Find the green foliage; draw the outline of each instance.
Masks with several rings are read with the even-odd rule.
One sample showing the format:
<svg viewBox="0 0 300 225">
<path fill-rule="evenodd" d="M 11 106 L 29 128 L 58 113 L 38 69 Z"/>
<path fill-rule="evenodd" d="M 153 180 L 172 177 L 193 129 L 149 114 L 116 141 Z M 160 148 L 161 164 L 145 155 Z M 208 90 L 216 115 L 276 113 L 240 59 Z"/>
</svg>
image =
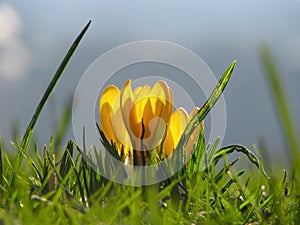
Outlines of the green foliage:
<svg viewBox="0 0 300 225">
<path fill-rule="evenodd" d="M 206 161 L 204 167 L 200 166 L 199 158 L 192 158 L 188 164 L 185 175 L 172 177 L 167 181 L 159 184 L 142 187 L 133 187 L 114 183 L 107 180 L 94 170 L 81 154 L 76 154 L 77 146 L 73 141 L 69 141 L 61 157 L 57 160 L 51 153 L 50 147 L 45 146 L 43 156 L 37 151 L 31 157 L 18 146 L 12 143 L 15 148 L 24 155 L 24 162 L 23 169 L 19 171 L 16 177 L 17 186 L 10 185 L 8 181 L 14 172 L 13 164 L 16 159 L 9 159 L 4 151 L 3 158 L 7 160 L 3 168 L 0 195 L 0 218 L 8 224 L 14 223 L 35 224 L 41 223 L 46 224 L 93 224 L 97 223 L 110 224 L 176 224 L 207 223 L 212 224 L 268 222 L 292 223 L 298 211 L 298 202 L 296 192 L 291 187 L 287 173 L 282 173 L 282 177 L 278 176 L 268 178 L 260 168 L 250 172 L 246 168 L 238 171 L 233 167 L 240 159 L 231 161 L 227 156 L 229 152 L 223 154 L 224 148 L 218 150 L 218 140 L 207 151 L 199 139 L 195 146 L 195 154 L 204 151 L 201 160 Z M 215 153 L 210 156 L 211 151 Z"/>
</svg>

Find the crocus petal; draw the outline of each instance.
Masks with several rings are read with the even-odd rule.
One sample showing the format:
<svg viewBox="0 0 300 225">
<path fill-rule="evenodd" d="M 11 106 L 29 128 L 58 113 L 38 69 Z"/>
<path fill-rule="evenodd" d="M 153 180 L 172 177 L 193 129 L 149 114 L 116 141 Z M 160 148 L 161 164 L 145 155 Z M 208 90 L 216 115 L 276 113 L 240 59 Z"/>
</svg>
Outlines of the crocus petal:
<svg viewBox="0 0 300 225">
<path fill-rule="evenodd" d="M 120 105 L 120 110 L 121 110 L 124 123 L 130 136 L 132 136 L 132 132 L 131 131 L 129 122 L 130 120 L 130 112 L 133 106 L 134 98 L 131 86 L 131 80 L 128 80 L 124 85 L 121 92 Z"/>
<path fill-rule="evenodd" d="M 183 133 L 188 121 L 188 116 L 184 109 L 180 108 L 178 108 L 171 116 L 169 122 L 169 124 L 166 137 L 164 141 L 164 150 L 166 154 L 166 155 L 170 156 L 174 150 L 176 148 L 181 136 Z"/>
<path fill-rule="evenodd" d="M 137 99 L 137 97 L 140 92 L 143 88 L 142 86 L 139 86 L 135 88 L 133 92 L 134 98 L 135 99 Z"/>
<path fill-rule="evenodd" d="M 133 105 L 129 113 L 129 123 L 130 129 L 134 136 L 134 138 L 140 140 L 142 136 L 142 123 L 146 102 L 147 104 L 148 96 L 151 91 L 150 86 L 146 85 L 142 87 L 137 87 L 134 91 L 134 96 L 135 96 Z"/>
<path fill-rule="evenodd" d="M 168 86 L 165 81 L 158 81 L 154 86 L 152 90 L 151 91 L 150 100 L 153 113 L 154 114 L 152 119 L 149 124 L 150 131 L 152 135 L 151 136 L 150 141 L 152 145 L 152 149 L 153 148 L 160 144 L 164 137 L 166 133 L 167 124 L 169 121 L 171 116 L 173 105 L 173 101 L 172 94 L 169 87 Z"/>
<path fill-rule="evenodd" d="M 143 117 L 143 129 L 144 133 L 142 139 L 143 139 L 143 143 L 146 145 L 147 149 L 147 150 L 151 150 L 153 148 L 152 137 L 155 133 L 157 131 L 150 126 L 150 125 L 155 119 L 153 112 L 152 105 L 151 107 L 150 99 L 148 98 L 144 108 Z"/>
<path fill-rule="evenodd" d="M 171 115 L 173 105 L 173 101 L 170 89 L 166 83 L 167 82 L 162 81 L 158 81 L 154 86 L 152 90 L 151 91 L 150 99 L 154 114 L 156 117 L 160 117 L 166 121 L 167 123 Z"/>
<path fill-rule="evenodd" d="M 115 143 L 118 143 L 119 151 L 123 148 L 125 155 L 128 153 L 129 149 L 133 148 L 132 147 L 131 139 L 127 130 L 127 128 L 123 119 L 123 114 L 121 110 L 121 92 L 116 98 L 116 99 L 112 108 L 112 124 L 114 133 L 117 139 L 117 142 Z"/>
<path fill-rule="evenodd" d="M 142 122 L 142 118 L 144 113 L 144 109 L 147 102 L 149 96 L 151 92 L 151 88 L 147 85 L 144 86 L 143 85 L 135 98 L 134 102 L 136 113 L 136 120 L 140 123 Z M 136 88 L 139 89 L 140 87 Z"/>
<path fill-rule="evenodd" d="M 104 134 L 108 141 L 113 141 L 115 144 L 117 141 L 117 139 L 114 133 L 112 123 L 112 111 L 113 105 L 116 99 L 120 92 L 118 88 L 112 85 L 106 88 L 103 92 L 100 101 L 100 106 L 99 104 L 100 112 L 100 120 Z"/>
</svg>

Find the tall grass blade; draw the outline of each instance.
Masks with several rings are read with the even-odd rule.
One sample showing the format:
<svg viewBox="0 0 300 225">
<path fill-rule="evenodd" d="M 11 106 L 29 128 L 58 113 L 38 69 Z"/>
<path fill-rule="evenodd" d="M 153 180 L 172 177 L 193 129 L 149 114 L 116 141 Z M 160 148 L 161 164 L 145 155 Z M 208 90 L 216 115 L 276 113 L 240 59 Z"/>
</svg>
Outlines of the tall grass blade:
<svg viewBox="0 0 300 225">
<path fill-rule="evenodd" d="M 199 110 L 197 114 L 194 115 L 186 127 L 184 132 L 180 139 L 179 143 L 176 148 L 180 148 L 185 147 L 193 131 L 206 116 L 210 111 L 213 107 L 223 92 L 229 81 L 237 61 L 233 61 L 232 63 L 225 72 L 224 72 L 217 85 L 214 89 L 208 100 L 205 103 Z"/>
<path fill-rule="evenodd" d="M 265 68 L 267 77 L 273 94 L 275 103 L 284 133 L 286 142 L 288 146 L 290 153 L 291 160 L 294 168 L 299 163 L 300 157 L 300 144 L 298 138 L 299 136 L 297 132 L 293 116 L 292 115 L 290 104 L 286 95 L 286 92 L 284 88 L 283 83 L 281 79 L 281 75 L 275 63 L 271 53 L 269 49 L 265 46 L 261 48 L 261 56 L 263 64 Z"/>
<path fill-rule="evenodd" d="M 61 63 L 51 81 L 40 101 L 30 122 L 26 130 L 21 142 L 20 148 L 24 150 L 26 152 L 33 131 L 36 123 L 46 103 L 54 89 L 58 81 L 61 77 L 67 65 L 78 46 L 81 40 L 89 27 L 91 23 L 91 20 L 90 20 L 73 43 Z M 18 171 L 21 165 L 22 161 L 24 155 L 20 152 L 19 151 L 15 166 L 16 170 L 16 172 Z M 16 175 L 12 175 L 11 183 L 13 183 Z"/>
<path fill-rule="evenodd" d="M 73 155 L 73 142 L 70 140 L 68 143 L 61 160 L 61 163 L 59 171 L 61 176 L 64 178 L 66 176 L 72 165 L 72 162 L 71 162 Z"/>
<path fill-rule="evenodd" d="M 88 169 L 87 168 L 87 163 L 85 159 L 83 158 L 82 157 L 81 161 L 83 177 L 84 186 L 86 191 L 87 197 L 88 198 L 90 197 L 89 186 L 88 188 L 87 173 Z M 84 152 L 87 152 L 86 145 L 85 130 L 85 126 L 83 129 L 83 148 Z"/>
<path fill-rule="evenodd" d="M 79 35 L 75 40 L 58 68 L 55 74 L 40 101 L 30 122 L 26 130 L 21 143 L 21 148 L 26 151 L 29 142 L 31 137 L 32 132 L 41 112 L 55 87 L 58 81 L 61 77 L 67 65 L 79 44 L 84 35 L 89 27 L 91 23 L 91 21 L 89 21 L 87 25 L 84 28 Z"/>
</svg>

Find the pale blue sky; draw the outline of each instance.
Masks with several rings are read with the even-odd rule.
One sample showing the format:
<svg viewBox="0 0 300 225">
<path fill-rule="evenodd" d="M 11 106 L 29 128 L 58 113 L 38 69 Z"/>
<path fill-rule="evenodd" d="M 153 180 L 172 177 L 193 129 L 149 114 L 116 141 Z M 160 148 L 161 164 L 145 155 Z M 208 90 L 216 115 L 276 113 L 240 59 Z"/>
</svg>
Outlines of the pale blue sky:
<svg viewBox="0 0 300 225">
<path fill-rule="evenodd" d="M 225 93 L 225 98 L 227 106 L 227 128 L 223 145 L 238 143 L 251 147 L 255 144 L 260 136 L 265 137 L 272 151 L 283 153 L 284 144 L 270 94 L 259 58 L 258 49 L 261 43 L 268 43 L 274 53 L 279 66 L 284 75 L 284 81 L 291 99 L 294 115 L 300 114 L 300 107 L 298 96 L 300 81 L 300 1 L 250 1 L 246 3 L 238 1 L 216 1 L 212 2 L 192 1 L 119 1 L 114 2 L 106 1 L 12 1 L 0 1 L 0 6 L 6 4 L 14 10 L 19 20 L 16 43 L 21 46 L 18 50 L 23 49 L 22 54 L 30 59 L 23 61 L 26 65 L 24 71 L 19 73 L 16 79 L 9 79 L 10 75 L 0 71 L 0 135 L 6 140 L 10 140 L 10 125 L 12 120 L 18 118 L 20 122 L 20 127 L 23 132 L 42 94 L 64 54 L 77 34 L 88 20 L 92 19 L 93 23 L 55 91 L 53 100 L 57 106 L 55 110 L 58 116 L 64 102 L 71 96 L 81 76 L 85 70 L 96 58 L 112 48 L 124 43 L 141 40 L 152 39 L 171 41 L 189 48 L 203 58 L 218 78 L 234 58 L 238 61 L 233 77 Z M 37 134 L 40 138 L 40 145 L 48 140 L 53 130 L 51 120 L 53 106 L 48 106 L 44 112 L 37 126 Z M 3 55 L 7 45 L 0 42 L 0 53 Z M 298 115 L 297 126 L 300 128 L 300 119 Z"/>
</svg>

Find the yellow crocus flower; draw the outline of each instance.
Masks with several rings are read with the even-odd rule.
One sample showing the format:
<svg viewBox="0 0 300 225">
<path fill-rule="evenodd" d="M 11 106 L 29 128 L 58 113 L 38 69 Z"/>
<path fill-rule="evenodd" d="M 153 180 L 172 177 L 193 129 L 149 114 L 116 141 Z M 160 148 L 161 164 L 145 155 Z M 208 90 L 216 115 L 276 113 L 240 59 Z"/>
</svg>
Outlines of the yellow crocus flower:
<svg viewBox="0 0 300 225">
<path fill-rule="evenodd" d="M 127 161 L 132 162 L 132 149 L 138 150 L 139 162 L 143 153 L 146 157 L 145 151 L 152 150 L 160 146 L 163 140 L 163 155 L 170 156 L 176 147 L 183 132 L 190 118 L 198 111 L 196 107 L 189 117 L 184 109 L 180 108 L 172 113 L 173 107 L 173 95 L 171 90 L 164 81 L 158 81 L 152 88 L 148 85 L 140 86 L 132 90 L 130 79 L 124 85 L 121 91 L 114 85 L 108 86 L 103 92 L 100 99 L 100 121 L 102 126 L 102 130 L 107 140 L 115 144 L 120 155 L 123 148 L 124 154 L 127 158 Z M 193 134 L 187 145 L 187 153 L 188 155 L 198 137 L 199 129 L 196 129 Z"/>
</svg>

